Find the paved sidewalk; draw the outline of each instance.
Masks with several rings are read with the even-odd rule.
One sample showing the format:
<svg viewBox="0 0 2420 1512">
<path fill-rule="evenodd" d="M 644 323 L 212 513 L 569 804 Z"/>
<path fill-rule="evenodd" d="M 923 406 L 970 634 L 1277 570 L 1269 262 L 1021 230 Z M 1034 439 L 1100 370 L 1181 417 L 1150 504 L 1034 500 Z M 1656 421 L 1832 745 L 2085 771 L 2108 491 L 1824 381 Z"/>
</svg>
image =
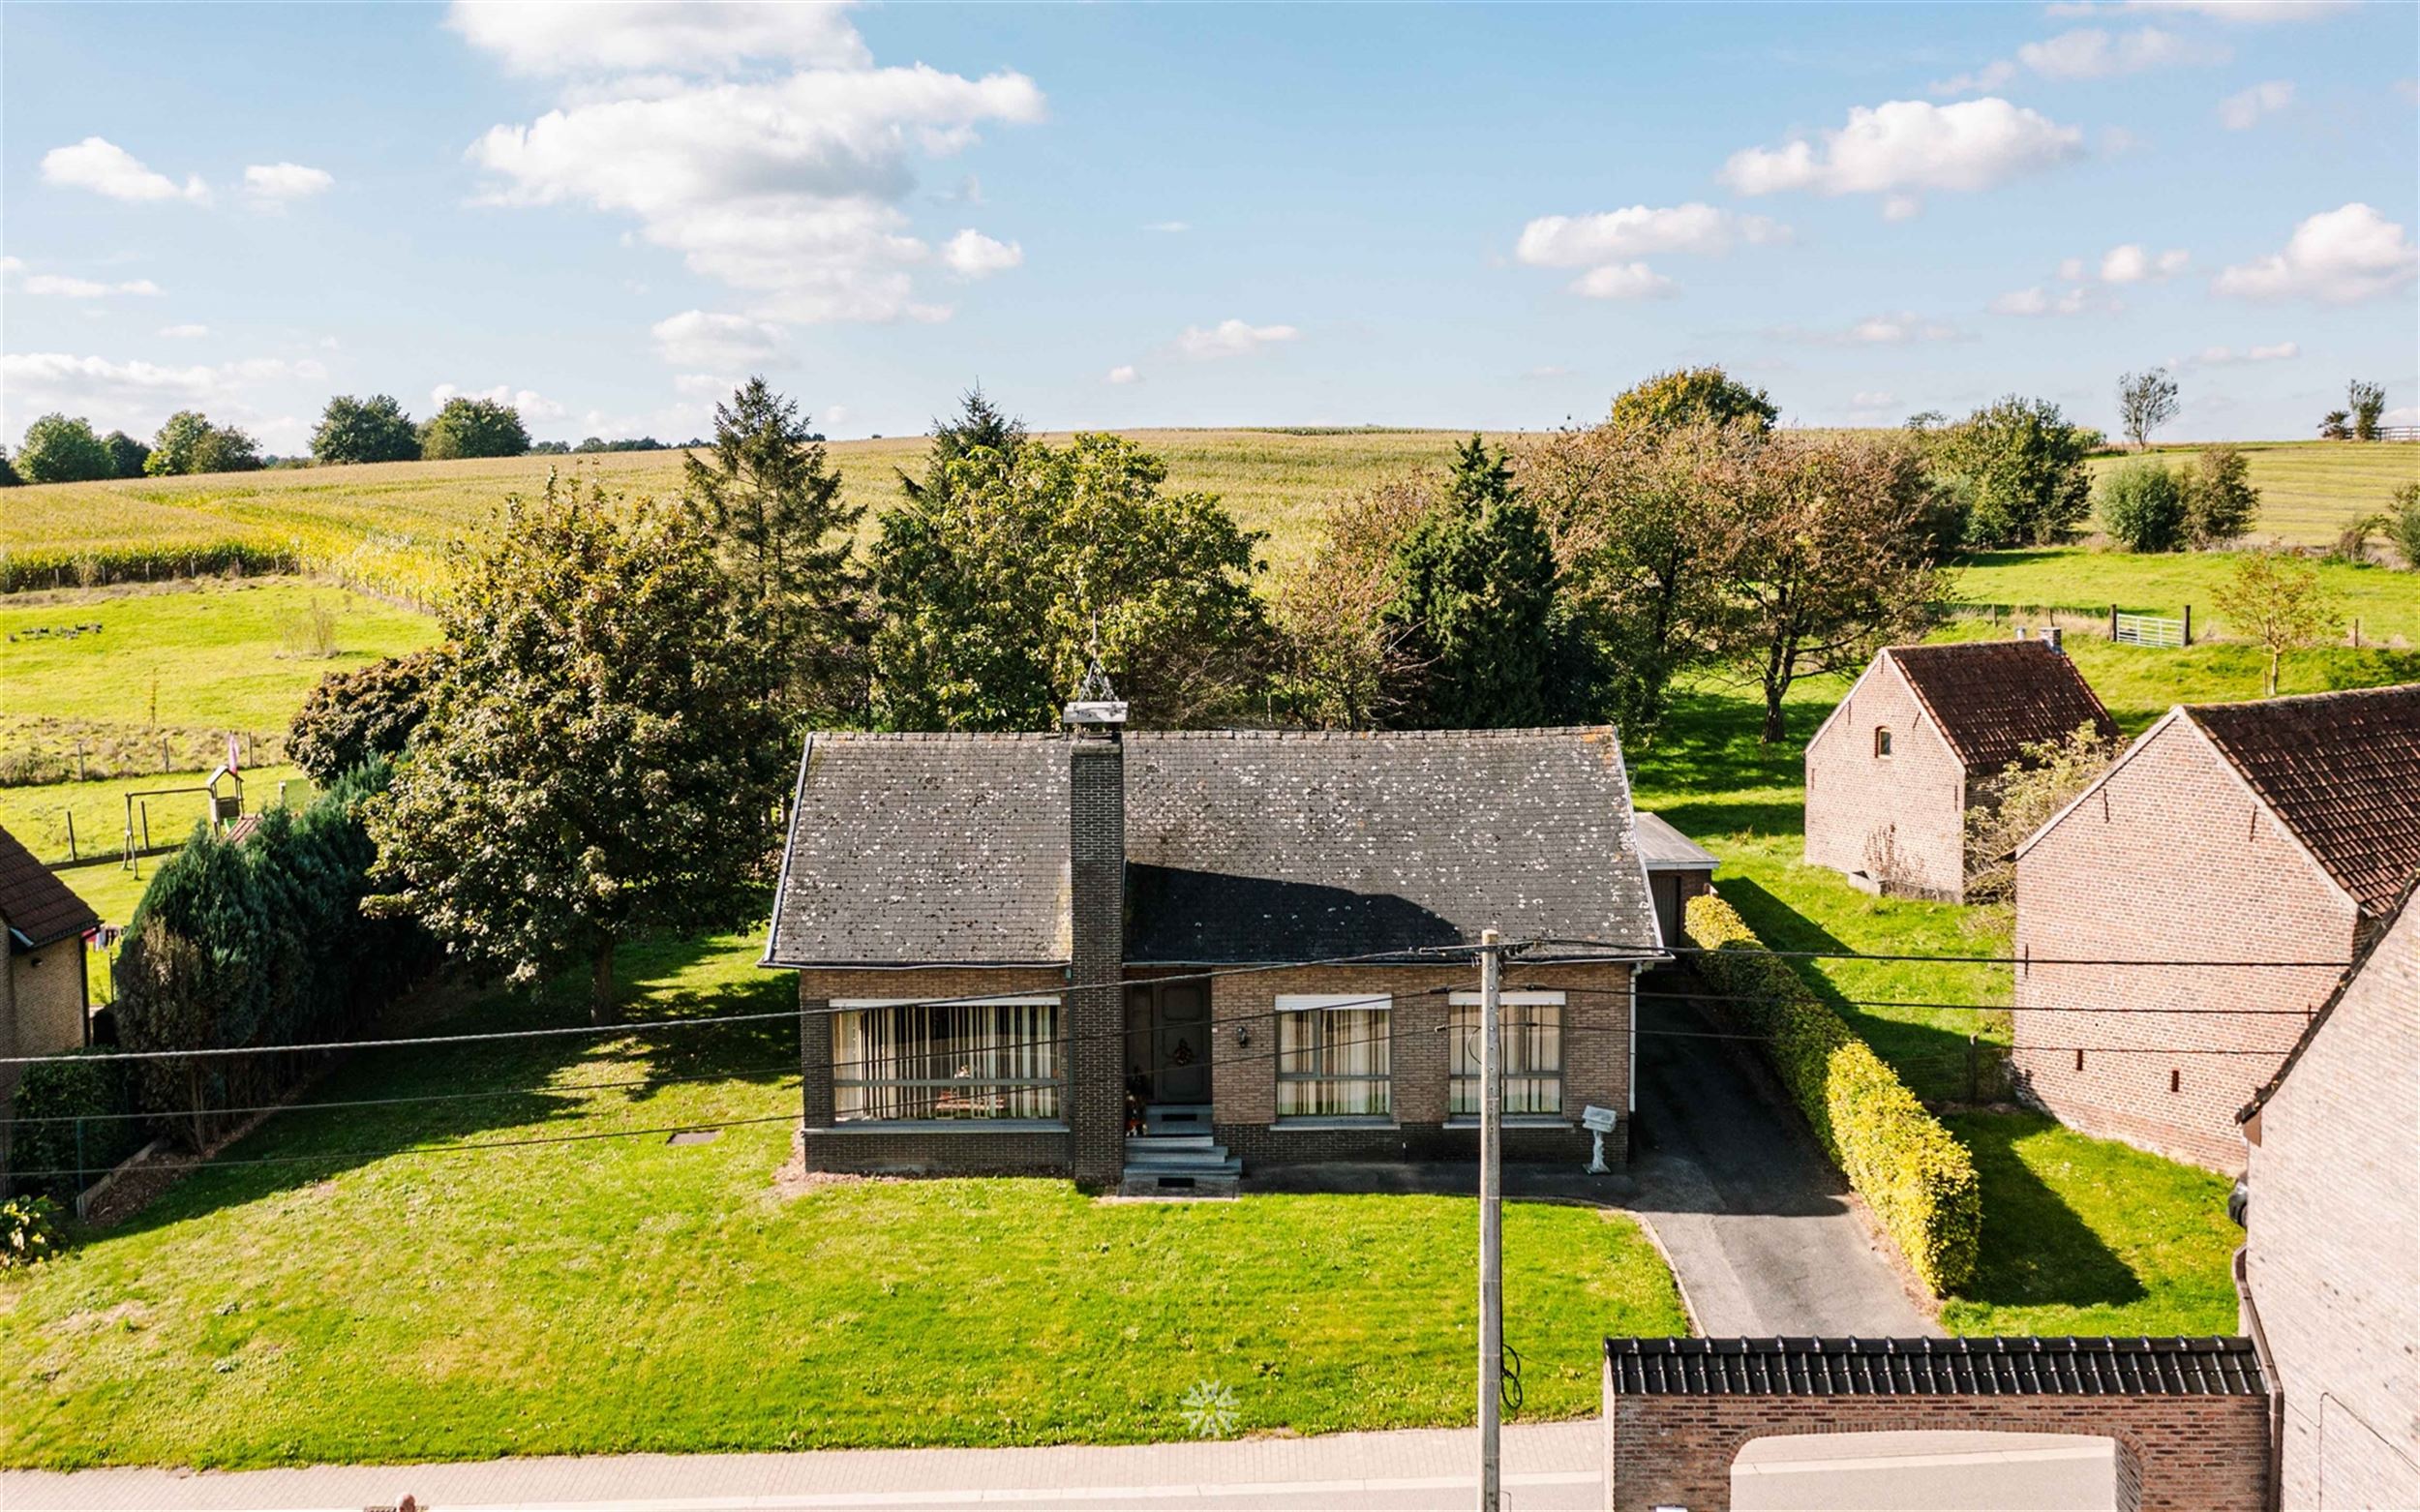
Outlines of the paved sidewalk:
<svg viewBox="0 0 2420 1512">
<path fill-rule="evenodd" d="M 0 1473 L 0 1506 L 13 1512 L 288 1512 L 393 1506 L 407 1493 L 438 1512 L 757 1512 L 762 1509 L 835 1512 L 997 1506 L 1148 1509 L 1152 1512 L 1460 1512 L 1474 1497 L 1476 1436 L 1468 1429 L 1130 1446 L 553 1458 L 414 1467 L 330 1467 L 232 1473 L 132 1469 Z M 1601 1428 L 1587 1422 L 1508 1426 L 1504 1435 L 1506 1505 L 1515 1512 L 1572 1512 L 1600 1505 Z"/>
</svg>

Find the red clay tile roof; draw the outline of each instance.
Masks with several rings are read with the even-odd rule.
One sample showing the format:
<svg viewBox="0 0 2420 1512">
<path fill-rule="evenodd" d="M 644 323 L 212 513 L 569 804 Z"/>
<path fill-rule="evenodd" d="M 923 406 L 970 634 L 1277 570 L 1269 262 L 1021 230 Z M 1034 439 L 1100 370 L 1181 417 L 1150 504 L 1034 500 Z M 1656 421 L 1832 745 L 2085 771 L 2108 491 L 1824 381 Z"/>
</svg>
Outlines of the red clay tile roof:
<svg viewBox="0 0 2420 1512">
<path fill-rule="evenodd" d="M 2237 704 L 2188 706 L 2185 710 L 2265 802 L 2366 914 L 2377 915 L 2390 906 L 2420 862 L 2420 682 L 2383 688 L 2287 697 Z"/>
<path fill-rule="evenodd" d="M 2023 746 L 2063 740 L 2089 723 L 2110 739 L 2119 736 L 2118 727 L 2070 658 L 2042 642 L 2014 640 L 1891 648 L 1887 650 L 1971 773 L 1996 773 L 2023 758 Z"/>
<path fill-rule="evenodd" d="M 0 828 L 0 919 L 4 919 L 15 948 L 38 948 L 79 935 L 100 922 L 97 914 L 5 830 Z"/>
</svg>

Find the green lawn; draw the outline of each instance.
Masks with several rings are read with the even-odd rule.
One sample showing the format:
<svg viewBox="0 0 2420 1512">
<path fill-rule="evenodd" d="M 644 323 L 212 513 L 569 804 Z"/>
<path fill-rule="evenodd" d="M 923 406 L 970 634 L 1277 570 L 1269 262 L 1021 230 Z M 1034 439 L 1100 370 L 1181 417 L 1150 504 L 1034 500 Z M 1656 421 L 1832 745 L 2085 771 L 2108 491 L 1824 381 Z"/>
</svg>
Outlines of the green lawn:
<svg viewBox="0 0 2420 1512">
<path fill-rule="evenodd" d="M 752 968 L 759 941 L 751 934 L 625 951 L 639 1025 L 616 1037 L 385 1052 L 355 1061 L 307 1095 L 317 1100 L 504 1090 L 494 1100 L 283 1115 L 132 1223 L 0 1286 L 0 1465 L 59 1467 L 133 1462 L 218 1466 L 463 1459 L 513 1454 L 1151 1440 L 1190 1436 L 1178 1399 L 1200 1381 L 1233 1392 L 1239 1432 L 1370 1429 L 1468 1422 L 1476 1209 L 1469 1200 L 1413 1196 L 1263 1196 L 1198 1204 L 1104 1203 L 1053 1180 L 841 1181 L 788 1194 L 775 1189 L 795 1105 L 796 1030 L 784 1022 L 675 1031 L 663 1019 L 787 1007 L 791 979 Z M 1669 1274 L 1633 1222 L 1590 1209 L 1514 1203 L 1506 1214 L 1508 1337 L 1525 1356 L 1526 1417 L 1579 1417 L 1597 1410 L 1600 1339 L 1686 1330 Z M 410 1149 L 735 1119 L 771 1119 L 683 1148 L 655 1135 L 440 1156 Z M 581 1021 L 577 1007 L 496 999 L 473 1012 L 481 1026 Z M 702 1078 L 651 1089 L 574 1093 L 576 1085 L 647 1076 Z"/>
<path fill-rule="evenodd" d="M 2019 619 L 2041 620 L 2024 612 L 2058 610 L 2072 638 L 2086 638 L 2086 622 L 2104 636 L 2108 609 L 2113 602 L 2126 611 L 2178 617 L 2192 605 L 2196 638 L 2229 633 L 2216 607 L 2216 590 L 2232 570 L 2233 556 L 2226 553 L 2133 554 L 2081 547 L 1981 553 L 1965 559 L 1956 572 L 1953 590 L 1966 603 L 2016 611 Z M 2382 566 L 2321 562 L 2321 581 L 2341 598 L 2348 641 L 2352 619 L 2358 619 L 2364 644 L 2390 643 L 2398 636 L 2408 646 L 2420 645 L 2420 574 Z"/>
<path fill-rule="evenodd" d="M 2253 538 L 2263 541 L 2274 537 L 2304 545 L 2328 545 L 2351 517 L 2383 511 L 2395 487 L 2420 479 L 2420 442 L 2351 443 L 2313 441 L 2237 443 L 2248 459 L 2250 480 L 2261 493 L 2261 515 Z M 2153 453 L 2173 466 L 2190 462 L 2199 444 L 2153 447 Z M 2132 459 L 2131 455 L 2097 458 L 2090 463 L 2096 476 Z"/>
<path fill-rule="evenodd" d="M 127 796 L 157 790 L 183 790 L 136 801 L 137 844 L 145 811 L 153 846 L 177 844 L 208 815 L 208 797 L 195 790 L 209 773 L 197 770 L 173 773 L 0 788 L 0 823 L 42 861 L 53 862 L 68 861 L 68 814 L 73 814 L 78 857 L 107 857 L 120 852 L 127 824 Z M 248 770 L 243 773 L 246 809 L 257 812 L 277 804 L 282 783 L 287 804 L 298 807 L 313 796 L 313 785 L 289 765 Z M 87 888 L 95 868 L 77 865 L 60 876 L 100 906 Z M 144 876 L 166 857 L 139 859 L 136 869 Z"/>
</svg>

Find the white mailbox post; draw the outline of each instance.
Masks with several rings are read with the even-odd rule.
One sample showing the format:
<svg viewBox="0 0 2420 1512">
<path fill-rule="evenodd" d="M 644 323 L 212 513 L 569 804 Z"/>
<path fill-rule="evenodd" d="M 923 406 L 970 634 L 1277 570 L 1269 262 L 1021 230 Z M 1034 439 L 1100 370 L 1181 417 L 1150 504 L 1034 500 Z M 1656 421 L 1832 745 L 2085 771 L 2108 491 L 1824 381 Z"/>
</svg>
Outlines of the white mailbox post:
<svg viewBox="0 0 2420 1512">
<path fill-rule="evenodd" d="M 1610 1173 L 1604 1158 L 1604 1136 L 1618 1128 L 1618 1113 L 1615 1110 L 1590 1104 L 1584 1107 L 1581 1120 L 1583 1127 L 1592 1134 L 1592 1154 L 1585 1173 L 1595 1174 Z"/>
</svg>

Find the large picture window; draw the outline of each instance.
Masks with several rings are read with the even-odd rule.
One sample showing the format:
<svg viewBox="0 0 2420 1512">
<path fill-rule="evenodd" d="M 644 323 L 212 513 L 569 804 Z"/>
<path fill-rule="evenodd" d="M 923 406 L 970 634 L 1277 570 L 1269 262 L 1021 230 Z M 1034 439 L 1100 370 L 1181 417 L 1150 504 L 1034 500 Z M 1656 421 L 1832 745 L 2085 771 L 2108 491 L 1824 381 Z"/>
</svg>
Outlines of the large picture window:
<svg viewBox="0 0 2420 1512">
<path fill-rule="evenodd" d="M 1385 1117 L 1391 1115 L 1391 997 L 1386 994 L 1345 994 L 1341 995 L 1280 995 L 1276 1000 L 1278 1023 L 1277 1113 L 1280 1118 L 1337 1117 Z"/>
<path fill-rule="evenodd" d="M 1504 991 L 1499 996 L 1501 1018 L 1503 1111 L 1508 1116 L 1559 1114 L 1562 1110 L 1564 993 L 1537 991 Z M 1450 1073 L 1449 1114 L 1476 1116 L 1481 1112 L 1481 1003 L 1477 993 L 1456 992 L 1451 999 L 1451 1040 L 1454 1047 Z"/>
<path fill-rule="evenodd" d="M 913 1120 L 1057 1119 L 1061 1116 L 1062 1073 L 1056 998 L 1014 998 L 969 1004 L 931 1004 L 872 1001 L 835 1002 L 832 1079 L 836 1121 Z"/>
</svg>

